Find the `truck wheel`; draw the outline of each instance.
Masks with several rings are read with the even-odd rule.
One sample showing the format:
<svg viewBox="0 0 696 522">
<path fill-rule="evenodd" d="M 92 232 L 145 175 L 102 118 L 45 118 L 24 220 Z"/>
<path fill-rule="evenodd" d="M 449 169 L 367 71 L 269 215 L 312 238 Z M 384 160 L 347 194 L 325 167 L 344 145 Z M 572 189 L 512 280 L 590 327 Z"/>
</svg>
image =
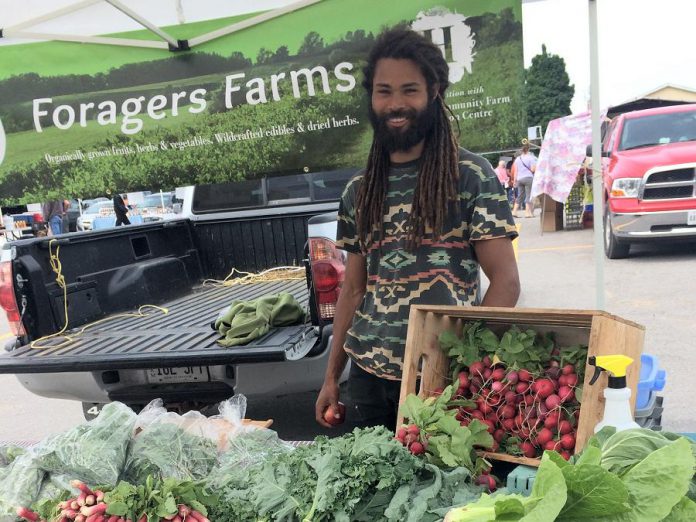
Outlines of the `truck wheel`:
<svg viewBox="0 0 696 522">
<path fill-rule="evenodd" d="M 604 211 L 604 248 L 606 257 L 610 259 L 620 259 L 628 257 L 630 247 L 630 243 L 620 242 L 613 233 L 611 222 L 609 215 L 608 203 L 606 203 Z"/>
</svg>

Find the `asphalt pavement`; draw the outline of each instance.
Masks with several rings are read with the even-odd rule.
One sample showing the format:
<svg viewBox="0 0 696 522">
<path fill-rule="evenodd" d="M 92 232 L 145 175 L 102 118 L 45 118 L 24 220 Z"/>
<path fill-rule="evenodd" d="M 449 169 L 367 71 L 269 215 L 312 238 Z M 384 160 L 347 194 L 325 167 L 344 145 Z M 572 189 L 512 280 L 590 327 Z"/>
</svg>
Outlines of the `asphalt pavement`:
<svg viewBox="0 0 696 522">
<path fill-rule="evenodd" d="M 693 315 L 696 310 L 696 285 L 694 274 L 696 263 L 696 242 L 672 245 L 660 244 L 639 246 L 632 249 L 631 257 L 624 260 L 604 260 L 606 311 L 646 326 L 644 351 L 659 357 L 660 365 L 667 373 L 667 385 L 663 393 L 665 410 L 662 420 L 664 429 L 679 432 L 696 432 L 696 416 L 692 409 L 691 395 L 696 389 L 693 376 L 696 365 L 696 322 Z M 520 236 L 516 245 L 522 288 L 518 306 L 538 308 L 595 309 L 596 300 L 594 279 L 593 234 L 591 230 L 564 231 L 541 233 L 538 218 L 519 218 Z M 81 405 L 76 402 L 35 396 L 24 389 L 14 376 L 0 375 L 0 441 L 14 440 L 37 441 L 50 434 L 66 430 L 83 420 Z M 249 402 L 247 414 L 249 418 L 261 419 L 274 418 L 274 427 L 282 438 L 289 440 L 308 440 L 320 434 L 340 434 L 353 428 L 350 415 L 345 425 L 331 430 L 322 428 L 314 422 L 314 393 L 305 393 Z M 0 337 L 7 336 L 8 329 L 4 316 L 0 320 Z M 349 392 L 344 389 L 341 398 L 350 406 Z"/>
</svg>

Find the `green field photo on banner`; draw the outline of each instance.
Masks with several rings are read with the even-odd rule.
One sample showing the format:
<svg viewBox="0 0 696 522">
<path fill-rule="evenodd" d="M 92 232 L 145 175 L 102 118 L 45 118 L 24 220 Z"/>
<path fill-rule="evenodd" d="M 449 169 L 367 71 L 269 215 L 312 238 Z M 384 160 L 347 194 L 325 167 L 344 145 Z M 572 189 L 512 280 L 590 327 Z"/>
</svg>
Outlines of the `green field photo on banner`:
<svg viewBox="0 0 696 522">
<path fill-rule="evenodd" d="M 67 42 L 12 43 L 0 47 L 0 204 L 28 204 L 56 198 L 87 198 L 105 195 L 107 189 L 123 191 L 153 190 L 254 179 L 282 173 L 298 175 L 364 166 L 372 138 L 361 74 L 368 52 L 382 28 L 403 24 L 427 36 L 440 47 L 450 66 L 450 85 L 446 99 L 459 128 L 461 146 L 478 153 L 514 147 L 527 131 L 522 93 L 524 80 L 521 11 L 521 0 L 402 0 L 384 9 L 371 0 L 325 0 L 180 52 Z M 166 32 L 180 39 L 192 38 L 259 14 L 253 11 L 244 15 L 166 27 Z M 146 30 L 108 35 L 143 40 L 157 37 Z"/>
</svg>

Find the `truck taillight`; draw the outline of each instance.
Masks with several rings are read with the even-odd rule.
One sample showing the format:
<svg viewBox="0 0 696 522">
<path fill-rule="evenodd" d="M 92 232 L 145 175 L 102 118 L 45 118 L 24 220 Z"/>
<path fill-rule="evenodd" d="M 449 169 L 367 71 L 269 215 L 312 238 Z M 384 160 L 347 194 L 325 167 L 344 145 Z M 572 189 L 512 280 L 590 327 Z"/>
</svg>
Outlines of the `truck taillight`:
<svg viewBox="0 0 696 522">
<path fill-rule="evenodd" d="M 12 276 L 12 261 L 4 261 L 0 263 L 0 306 L 5 310 L 10 328 L 12 332 L 15 336 L 23 336 L 25 333 L 24 328 L 20 321 L 20 314 L 14 292 Z"/>
<path fill-rule="evenodd" d="M 337 249 L 334 242 L 325 238 L 309 238 L 309 252 L 312 280 L 319 317 L 323 321 L 330 320 L 334 317 L 341 286 L 343 281 L 345 269 L 345 255 L 342 250 Z"/>
</svg>

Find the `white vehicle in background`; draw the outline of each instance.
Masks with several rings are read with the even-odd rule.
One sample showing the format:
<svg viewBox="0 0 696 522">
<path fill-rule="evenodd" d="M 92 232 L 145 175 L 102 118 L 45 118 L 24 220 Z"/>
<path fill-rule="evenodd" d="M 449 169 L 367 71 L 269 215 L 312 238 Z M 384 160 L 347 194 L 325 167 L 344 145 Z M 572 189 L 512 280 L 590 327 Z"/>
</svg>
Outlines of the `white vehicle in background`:
<svg viewBox="0 0 696 522">
<path fill-rule="evenodd" d="M 77 218 L 77 231 L 83 231 L 92 230 L 94 219 L 99 217 L 114 216 L 113 203 L 111 200 L 102 201 L 96 202 L 90 205 L 83 211 L 82 215 Z"/>
<path fill-rule="evenodd" d="M 140 204 L 135 205 L 135 214 L 141 214 L 144 223 L 160 221 L 174 218 L 179 216 L 174 207 L 175 197 L 173 192 L 162 192 L 160 193 L 155 193 L 145 196 Z"/>
</svg>

